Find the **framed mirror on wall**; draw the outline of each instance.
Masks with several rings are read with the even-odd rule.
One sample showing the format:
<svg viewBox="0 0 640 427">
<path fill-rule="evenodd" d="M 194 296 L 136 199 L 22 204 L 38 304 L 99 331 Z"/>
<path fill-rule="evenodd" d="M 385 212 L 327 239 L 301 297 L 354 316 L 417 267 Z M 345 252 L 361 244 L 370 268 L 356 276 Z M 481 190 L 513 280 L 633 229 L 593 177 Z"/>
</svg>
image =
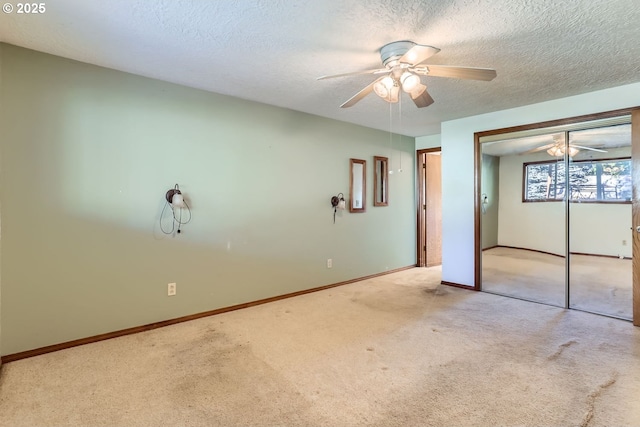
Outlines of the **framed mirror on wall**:
<svg viewBox="0 0 640 427">
<path fill-rule="evenodd" d="M 388 157 L 374 156 L 374 206 L 388 206 Z"/>
<path fill-rule="evenodd" d="M 350 161 L 350 190 L 349 211 L 353 213 L 366 212 L 366 161 L 364 160 L 351 158 Z"/>
</svg>

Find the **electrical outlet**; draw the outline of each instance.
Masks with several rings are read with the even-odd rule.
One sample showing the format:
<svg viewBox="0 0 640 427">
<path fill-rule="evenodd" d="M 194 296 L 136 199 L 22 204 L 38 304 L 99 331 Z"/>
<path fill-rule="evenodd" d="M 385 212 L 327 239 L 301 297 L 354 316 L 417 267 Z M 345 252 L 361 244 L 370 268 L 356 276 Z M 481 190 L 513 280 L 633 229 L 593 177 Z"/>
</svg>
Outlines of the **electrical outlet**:
<svg viewBox="0 0 640 427">
<path fill-rule="evenodd" d="M 327 268 L 332 268 L 332 259 L 327 259 Z"/>
<path fill-rule="evenodd" d="M 167 291 L 167 295 L 170 296 L 175 296 L 177 291 L 176 287 L 177 287 L 176 283 L 169 283 L 168 286 Z"/>
<path fill-rule="evenodd" d="M 627 245 L 627 241 L 626 240 L 622 240 L 622 245 L 625 246 Z"/>
</svg>

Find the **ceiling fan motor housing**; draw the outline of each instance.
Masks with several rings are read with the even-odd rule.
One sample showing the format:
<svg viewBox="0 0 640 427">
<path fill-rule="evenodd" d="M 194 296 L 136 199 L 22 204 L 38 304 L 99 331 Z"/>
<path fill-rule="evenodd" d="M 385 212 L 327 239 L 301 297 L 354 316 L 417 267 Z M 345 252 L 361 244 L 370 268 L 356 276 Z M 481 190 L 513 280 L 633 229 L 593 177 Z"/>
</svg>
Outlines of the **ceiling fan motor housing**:
<svg viewBox="0 0 640 427">
<path fill-rule="evenodd" d="M 384 66 L 391 62 L 399 59 L 413 47 L 417 44 L 408 40 L 403 41 L 398 41 L 387 44 L 380 48 L 380 54 L 382 62 Z"/>
</svg>

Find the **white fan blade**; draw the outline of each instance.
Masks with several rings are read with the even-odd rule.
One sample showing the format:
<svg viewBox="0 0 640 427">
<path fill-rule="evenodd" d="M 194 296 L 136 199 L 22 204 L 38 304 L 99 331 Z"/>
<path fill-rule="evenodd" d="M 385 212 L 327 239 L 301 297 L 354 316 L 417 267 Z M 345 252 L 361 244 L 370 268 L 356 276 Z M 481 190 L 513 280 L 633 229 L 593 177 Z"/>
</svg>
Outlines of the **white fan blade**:
<svg viewBox="0 0 640 427">
<path fill-rule="evenodd" d="M 590 147 L 581 146 L 572 144 L 568 144 L 570 145 L 570 147 L 587 150 L 599 152 L 605 153 L 608 151 L 604 150 Z"/>
<path fill-rule="evenodd" d="M 418 74 L 429 76 L 476 80 L 489 81 L 493 80 L 498 75 L 494 69 L 470 67 L 465 67 L 441 65 L 425 65 L 427 66 L 416 67 L 410 70 Z"/>
<path fill-rule="evenodd" d="M 421 63 L 427 59 L 434 55 L 440 51 L 440 49 L 431 46 L 423 45 L 418 45 L 416 44 L 399 59 L 398 62 L 407 64 L 416 65 Z"/>
<path fill-rule="evenodd" d="M 359 71 L 340 74 L 334 75 L 330 75 L 318 77 L 317 80 L 321 80 L 326 79 L 341 77 L 356 75 L 369 74 L 373 74 L 388 73 L 390 70 L 386 68 L 385 68 L 380 69 L 366 70 Z"/>
<path fill-rule="evenodd" d="M 362 99 L 373 91 L 373 86 L 380 80 L 385 77 L 380 77 L 361 90 L 340 106 L 342 108 L 348 108 L 354 105 Z"/>
<path fill-rule="evenodd" d="M 417 107 L 420 108 L 426 107 L 434 103 L 434 100 L 427 91 L 426 88 L 421 94 L 415 97 L 412 94 L 411 97 Z"/>
<path fill-rule="evenodd" d="M 557 145 L 557 143 L 552 143 L 550 144 L 544 145 L 521 153 L 519 154 L 524 155 L 529 154 L 541 151 L 546 150 L 553 147 Z"/>
</svg>

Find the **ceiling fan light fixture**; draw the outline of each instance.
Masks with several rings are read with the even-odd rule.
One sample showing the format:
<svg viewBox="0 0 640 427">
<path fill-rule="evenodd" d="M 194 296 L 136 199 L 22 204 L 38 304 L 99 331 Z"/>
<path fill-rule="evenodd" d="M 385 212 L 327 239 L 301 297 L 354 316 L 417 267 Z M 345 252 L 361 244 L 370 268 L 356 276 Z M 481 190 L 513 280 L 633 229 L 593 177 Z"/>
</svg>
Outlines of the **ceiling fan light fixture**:
<svg viewBox="0 0 640 427">
<path fill-rule="evenodd" d="M 383 81 L 379 81 L 373 87 L 374 91 L 379 97 L 383 98 L 383 99 L 388 97 L 389 95 L 389 91 L 387 87 L 381 82 Z"/>
<path fill-rule="evenodd" d="M 393 80 L 390 76 L 386 76 L 378 81 L 373 88 L 375 93 L 380 97 L 385 99 L 390 97 L 392 88 L 395 86 Z"/>
<path fill-rule="evenodd" d="M 407 93 L 412 93 L 413 90 L 421 84 L 420 78 L 416 75 L 408 71 L 405 71 L 400 78 L 401 85 L 403 90 Z"/>
<path fill-rule="evenodd" d="M 427 86 L 421 83 L 419 83 L 410 93 L 411 98 L 414 99 L 415 99 L 421 95 L 426 91 L 427 87 Z"/>
<path fill-rule="evenodd" d="M 555 157 L 561 157 L 564 155 L 564 151 L 563 147 L 558 146 L 554 146 L 550 148 L 547 151 L 548 154 Z"/>
<path fill-rule="evenodd" d="M 547 152 L 550 155 L 556 157 L 561 157 L 565 155 L 565 146 L 563 145 L 557 145 L 548 149 Z M 569 157 L 574 157 L 580 151 L 577 147 L 569 146 L 569 148 L 568 153 Z"/>
</svg>

